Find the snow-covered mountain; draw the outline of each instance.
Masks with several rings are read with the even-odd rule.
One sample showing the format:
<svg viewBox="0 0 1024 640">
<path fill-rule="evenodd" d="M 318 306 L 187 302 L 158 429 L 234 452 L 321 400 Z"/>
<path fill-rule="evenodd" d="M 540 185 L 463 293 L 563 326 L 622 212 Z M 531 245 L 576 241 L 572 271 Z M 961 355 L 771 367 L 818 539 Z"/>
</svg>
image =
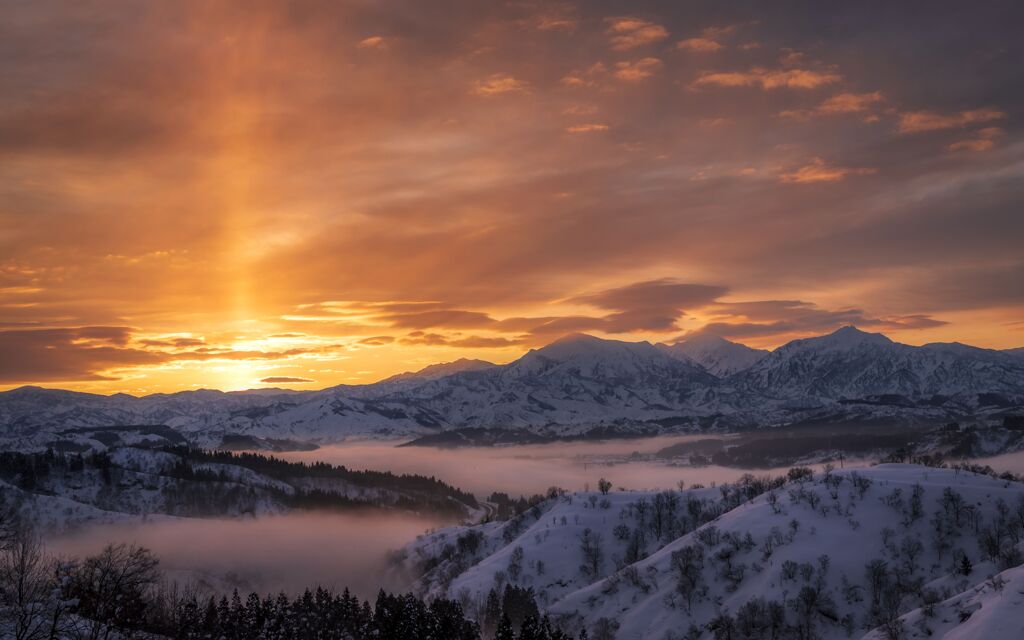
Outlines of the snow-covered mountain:
<svg viewBox="0 0 1024 640">
<path fill-rule="evenodd" d="M 381 381 L 376 384 L 381 384 L 397 382 L 412 382 L 432 380 L 467 371 L 476 371 L 488 369 L 499 366 L 485 360 L 462 358 L 451 362 L 432 364 L 416 371 L 397 374 Z"/>
<path fill-rule="evenodd" d="M 745 345 L 733 342 L 712 334 L 697 334 L 683 340 L 670 344 L 662 344 L 656 345 L 671 355 L 696 362 L 710 372 L 719 377 L 727 377 L 749 368 L 768 355 L 769 351 L 749 347 Z"/>
<path fill-rule="evenodd" d="M 421 573 L 416 586 L 421 594 L 460 598 L 471 614 L 484 608 L 491 589 L 500 594 L 505 585 L 534 589 L 541 607 L 569 629 L 586 629 L 590 636 L 632 640 L 651 638 L 817 638 L 822 640 L 889 637 L 1024 638 L 1024 617 L 1019 614 L 1022 552 L 1023 523 L 1013 519 L 1024 514 L 1024 484 L 965 471 L 906 465 L 883 465 L 792 478 L 784 484 L 766 479 L 710 490 L 568 494 L 553 498 L 509 522 L 437 530 L 411 544 L 398 557 L 407 569 Z M 993 635 L 973 635 L 982 630 L 999 631 Z"/>
<path fill-rule="evenodd" d="M 953 343 L 935 343 L 917 347 L 894 342 L 882 334 L 864 332 L 852 327 L 845 327 L 829 335 L 793 341 L 777 349 L 753 366 L 734 377 L 732 381 L 738 388 L 772 398 L 803 403 L 818 401 L 879 401 L 891 403 L 930 404 L 953 404 L 968 410 L 991 404 L 1019 404 L 1024 393 L 1024 368 L 1019 360 L 1002 352 Z"/>
<path fill-rule="evenodd" d="M 761 427 L 802 421 L 888 419 L 940 422 L 1024 412 L 1024 359 L 1009 353 L 953 343 L 912 346 L 896 343 L 882 335 L 847 327 L 825 336 L 793 341 L 766 355 L 733 343 L 703 338 L 669 347 L 572 335 L 502 366 L 464 360 L 370 385 L 336 387 L 310 392 L 276 390 L 226 393 L 206 390 L 135 397 L 123 394 L 104 396 L 30 387 L 0 393 L 0 439 L 37 447 L 64 438 L 69 430 L 124 425 L 166 425 L 196 444 L 211 446 L 233 436 L 325 443 L 355 436 L 413 436 L 466 427 L 527 429 L 547 435 L 581 434 L 595 428 L 648 433 L 654 430 Z"/>
<path fill-rule="evenodd" d="M 573 335 L 536 350 L 507 365 L 482 371 L 467 372 L 428 382 L 404 392 L 381 397 L 394 401 L 400 399 L 446 418 L 449 424 L 463 426 L 535 427 L 549 425 L 609 424 L 618 421 L 636 421 L 677 414 L 680 407 L 694 406 L 701 391 L 716 383 L 714 377 L 695 364 L 674 359 L 647 342 L 635 343 L 600 339 L 582 335 Z"/>
<path fill-rule="evenodd" d="M 228 393 L 206 390 L 134 397 L 124 394 L 105 396 L 34 387 L 23 387 L 0 394 L 0 437 L 17 445 L 43 445 L 79 429 L 137 425 L 167 425 L 196 444 L 207 446 L 219 444 L 226 435 L 239 434 L 256 437 L 318 442 L 339 441 L 355 434 L 406 435 L 432 431 L 434 417 L 418 415 L 417 408 L 349 397 L 331 391 L 272 394 Z"/>
</svg>

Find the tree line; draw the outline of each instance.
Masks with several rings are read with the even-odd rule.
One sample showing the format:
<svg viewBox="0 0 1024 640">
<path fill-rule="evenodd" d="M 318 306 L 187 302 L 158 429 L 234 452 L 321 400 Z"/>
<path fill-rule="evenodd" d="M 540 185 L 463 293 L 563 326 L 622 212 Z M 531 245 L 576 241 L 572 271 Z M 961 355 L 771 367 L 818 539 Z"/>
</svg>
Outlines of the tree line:
<svg viewBox="0 0 1024 640">
<path fill-rule="evenodd" d="M 457 600 L 436 599 L 428 603 L 410 594 L 392 594 L 381 590 L 374 601 L 361 600 L 346 589 L 340 593 L 320 587 L 306 590 L 297 596 L 248 594 L 207 595 L 195 587 L 166 582 L 160 570 L 158 559 L 146 548 L 121 544 L 109 545 L 97 554 L 81 559 L 59 559 L 48 555 L 37 536 L 0 514 L 0 637 L 18 640 L 104 640 L 151 635 L 180 640 L 481 640 L 485 637 L 480 623 L 466 616 Z M 501 640 L 574 640 L 539 613 L 531 591 L 513 590 L 489 604 L 486 637 Z"/>
<path fill-rule="evenodd" d="M 460 518 L 465 516 L 467 508 L 479 507 L 475 497 L 432 477 L 372 471 L 352 471 L 344 467 L 320 463 L 289 462 L 257 454 L 238 454 L 176 447 L 160 450 L 174 456 L 172 462 L 159 464 L 143 472 L 118 466 L 107 452 L 65 453 L 51 450 L 29 453 L 13 451 L 0 452 L 0 478 L 29 493 L 47 492 L 58 493 L 64 484 L 96 483 L 101 489 L 96 495 L 97 507 L 116 511 L 138 509 L 137 505 L 124 500 L 121 489 L 132 488 L 149 491 L 152 496 L 147 508 L 173 515 L 205 517 L 258 510 L 260 503 L 271 503 L 292 509 L 355 510 L 386 508 Z M 292 485 L 293 491 L 277 487 L 248 485 L 224 469 L 217 469 L 213 464 L 245 468 Z M 336 480 L 358 490 L 360 496 L 326 487 L 304 487 L 302 480 L 311 478 Z M 153 482 L 156 476 L 173 479 L 177 482 Z"/>
</svg>

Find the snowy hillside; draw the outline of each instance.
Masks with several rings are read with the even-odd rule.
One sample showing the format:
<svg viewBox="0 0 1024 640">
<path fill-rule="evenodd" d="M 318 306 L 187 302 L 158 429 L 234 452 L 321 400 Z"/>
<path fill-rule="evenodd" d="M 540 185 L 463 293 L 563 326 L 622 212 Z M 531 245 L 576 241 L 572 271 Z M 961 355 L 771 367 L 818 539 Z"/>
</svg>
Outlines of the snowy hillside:
<svg viewBox="0 0 1024 640">
<path fill-rule="evenodd" d="M 1006 572 L 1002 592 L 985 584 L 988 577 L 1024 562 L 1019 543 L 1024 532 L 1024 484 L 964 471 L 907 465 L 882 465 L 858 470 L 833 471 L 792 479 L 783 485 L 751 480 L 744 486 L 661 493 L 572 494 L 550 499 L 517 523 L 442 530 L 413 543 L 403 553 L 427 569 L 418 584 L 424 593 L 461 599 L 470 611 L 484 603 L 491 588 L 500 593 L 505 585 L 533 588 L 543 608 L 571 628 L 586 628 L 591 636 L 631 640 L 645 638 L 857 638 L 881 626 L 893 633 L 916 629 L 951 632 L 950 638 L 1017 638 L 1005 630 L 1020 631 L 1024 616 L 1013 604 L 1020 599 L 1020 570 Z M 1000 607 L 994 613 L 985 609 L 985 602 Z M 983 628 L 995 635 L 976 635 Z"/>
<path fill-rule="evenodd" d="M 474 601 L 480 600 L 493 587 L 500 592 L 505 583 L 533 587 L 541 604 L 549 604 L 612 573 L 620 566 L 656 550 L 673 539 L 686 524 L 677 518 L 687 509 L 699 519 L 710 520 L 722 511 L 717 501 L 721 496 L 718 488 L 682 492 L 613 492 L 605 495 L 595 492 L 570 494 L 550 500 L 506 522 L 441 530 L 423 538 L 409 547 L 403 559 L 413 574 L 421 573 L 417 586 L 422 595 L 464 597 L 468 593 Z M 632 517 L 639 504 L 644 504 L 658 517 L 657 530 L 627 537 L 621 525 Z M 592 531 L 591 541 L 599 556 L 583 571 L 579 548 L 582 531 Z M 450 545 L 459 553 L 447 553 L 444 548 Z"/>
<path fill-rule="evenodd" d="M 1016 567 L 999 573 L 959 594 L 938 603 L 930 603 L 901 617 L 899 627 L 906 631 L 904 638 L 908 639 L 941 638 L 945 640 L 992 640 L 1024 638 L 1024 616 L 1020 615 L 1024 607 L 1024 567 Z M 880 629 L 865 636 L 864 640 L 887 640 L 886 629 Z"/>
<path fill-rule="evenodd" d="M 125 395 L 103 396 L 28 387 L 0 393 L 0 438 L 11 448 L 43 447 L 60 441 L 92 446 L 81 430 L 118 426 L 167 426 L 195 445 L 231 447 L 231 442 L 274 448 L 273 441 L 323 444 L 357 436 L 388 437 L 422 436 L 462 428 L 527 429 L 546 436 L 581 435 L 597 427 L 632 433 L 761 427 L 795 423 L 887 420 L 938 424 L 971 418 L 1001 420 L 1003 416 L 1024 412 L 1024 357 L 958 344 L 902 345 L 882 336 L 847 327 L 827 336 L 793 341 L 766 355 L 734 343 L 703 337 L 670 347 L 574 335 L 528 353 L 505 366 L 463 361 L 370 385 L 337 387 L 313 392 L 266 391 L 242 392 L 195 391 L 137 397 Z M 148 434 L 173 439 L 173 434 Z"/>
<path fill-rule="evenodd" d="M 455 521 L 479 516 L 479 508 L 474 497 L 433 478 L 368 471 L 355 471 L 323 464 L 316 468 L 255 455 L 236 455 L 225 452 L 214 453 L 180 448 L 163 450 L 129 447 L 121 447 L 84 455 L 75 454 L 0 452 L 0 513 L 9 508 L 20 512 L 39 529 L 50 531 L 73 528 L 80 524 L 116 521 L 132 516 L 217 517 L 279 513 L 297 509 L 382 509 L 430 513 Z"/>
<path fill-rule="evenodd" d="M 658 346 L 671 355 L 695 362 L 716 376 L 724 378 L 749 368 L 768 355 L 769 351 L 750 348 L 745 345 L 733 342 L 712 334 L 699 334 L 673 344 L 659 344 Z"/>
</svg>

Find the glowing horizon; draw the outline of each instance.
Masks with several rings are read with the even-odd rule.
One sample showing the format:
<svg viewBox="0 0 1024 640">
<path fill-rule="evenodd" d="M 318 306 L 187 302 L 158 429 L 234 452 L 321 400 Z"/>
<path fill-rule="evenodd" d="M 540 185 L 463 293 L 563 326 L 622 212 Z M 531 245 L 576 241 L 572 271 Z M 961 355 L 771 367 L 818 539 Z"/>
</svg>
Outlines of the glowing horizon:
<svg viewBox="0 0 1024 640">
<path fill-rule="evenodd" d="M 125 2 L 118 11 L 60 0 L 7 7 L 0 66 L 0 390 L 31 384 L 94 392 L 143 394 L 197 388 L 237 389 L 272 386 L 306 389 L 367 382 L 465 356 L 503 364 L 568 332 L 658 343 L 703 330 L 759 348 L 853 324 L 910 344 L 955 340 L 993 349 L 1024 346 L 1024 240 L 1021 47 L 1014 7 L 939 5 L 925 15 L 908 6 L 868 7 L 652 2 L 629 13 L 613 3 L 471 3 L 433 3 Z M 964 28 L 955 36 L 935 27 L 953 20 Z M 899 26 L 911 17 L 921 25 L 911 34 Z"/>
</svg>

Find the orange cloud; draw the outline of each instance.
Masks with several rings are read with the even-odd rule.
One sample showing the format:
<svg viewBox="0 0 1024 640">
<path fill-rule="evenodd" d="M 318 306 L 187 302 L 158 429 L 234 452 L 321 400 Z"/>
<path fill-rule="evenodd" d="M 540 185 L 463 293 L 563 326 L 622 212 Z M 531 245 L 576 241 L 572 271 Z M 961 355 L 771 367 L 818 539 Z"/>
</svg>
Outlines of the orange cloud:
<svg viewBox="0 0 1024 640">
<path fill-rule="evenodd" d="M 869 110 L 885 99 L 880 91 L 867 93 L 843 93 L 830 97 L 813 109 L 786 110 L 779 113 L 779 117 L 802 119 L 817 116 L 857 113 L 862 113 Z"/>
<path fill-rule="evenodd" d="M 0 331 L 0 383 L 25 383 L 45 381 L 110 381 L 119 379 L 111 371 L 161 365 L 168 363 L 219 361 L 274 361 L 331 352 L 335 345 L 287 349 L 282 351 L 268 351 L 201 346 L 184 350 L 180 347 L 194 347 L 196 343 L 188 339 L 170 340 L 134 339 L 134 328 L 118 326 L 87 326 L 8 330 Z"/>
<path fill-rule="evenodd" d="M 474 89 L 474 93 L 481 96 L 488 97 L 510 93 L 523 93 L 527 91 L 528 87 L 526 83 L 508 74 L 500 73 L 496 73 L 491 75 L 484 79 L 476 82 Z"/>
<path fill-rule="evenodd" d="M 661 25 L 642 19 L 634 17 L 616 17 L 605 19 L 608 26 L 607 32 L 610 38 L 612 49 L 618 51 L 625 51 L 660 41 L 668 37 L 668 31 Z"/>
<path fill-rule="evenodd" d="M 407 345 L 418 345 L 455 347 L 472 349 L 493 348 L 503 348 L 517 346 L 523 344 L 523 340 L 512 338 L 479 336 L 475 335 L 465 336 L 460 334 L 446 335 L 438 333 L 419 331 L 414 331 L 401 338 L 400 343 Z"/>
<path fill-rule="evenodd" d="M 824 85 L 838 82 L 842 77 L 835 73 L 801 69 L 772 70 L 763 68 L 753 68 L 745 72 L 718 72 L 706 71 L 701 73 L 691 86 L 696 87 L 710 86 L 733 87 L 757 87 L 767 90 L 781 88 L 812 89 Z"/>
<path fill-rule="evenodd" d="M 999 127 L 987 127 L 976 131 L 977 138 L 959 141 L 951 144 L 947 146 L 947 151 L 953 152 L 962 151 L 972 151 L 977 152 L 986 151 L 994 148 L 996 139 L 1006 134 L 1005 130 Z"/>
<path fill-rule="evenodd" d="M 974 109 L 951 114 L 943 114 L 927 111 L 921 111 L 909 112 L 900 114 L 898 129 L 900 133 L 915 133 L 964 127 L 974 124 L 990 122 L 1006 118 L 1007 114 L 1000 110 L 991 108 Z"/>
<path fill-rule="evenodd" d="M 879 91 L 859 94 L 853 93 L 843 93 L 827 99 L 818 107 L 818 111 L 825 114 L 842 113 L 853 113 L 865 111 L 877 103 L 883 101 L 883 94 Z"/>
<path fill-rule="evenodd" d="M 707 312 L 711 320 L 695 333 L 706 333 L 733 339 L 745 339 L 766 337 L 787 338 L 830 332 L 842 326 L 851 325 L 879 330 L 919 330 L 944 326 L 949 323 L 925 314 L 898 315 L 882 317 L 873 316 L 858 308 L 826 309 L 812 303 L 800 300 L 760 300 L 717 304 Z"/>
<path fill-rule="evenodd" d="M 571 32 L 576 30 L 578 23 L 575 13 L 575 8 L 570 5 L 553 5 L 545 7 L 544 11 L 534 16 L 531 21 L 534 28 L 543 31 L 562 31 Z"/>
<path fill-rule="evenodd" d="M 647 57 L 634 61 L 625 61 L 616 63 L 613 75 L 618 79 L 629 82 L 636 82 L 653 76 L 662 65 L 662 63 L 659 59 L 651 57 Z"/>
<path fill-rule="evenodd" d="M 780 173 L 778 177 L 780 182 L 799 184 L 840 181 L 851 175 L 865 175 L 875 173 L 876 169 L 864 168 L 850 168 L 831 165 L 821 158 L 815 157 L 807 164 L 789 172 Z"/>
<path fill-rule="evenodd" d="M 992 149 L 995 144 L 993 140 L 989 139 L 969 139 L 952 143 L 947 146 L 947 151 L 953 152 L 962 151 L 970 151 L 977 152 L 986 151 Z"/>
<path fill-rule="evenodd" d="M 358 43 L 357 47 L 364 49 L 377 49 L 384 48 L 387 44 L 385 39 L 381 36 L 372 36 L 363 39 Z"/>
<path fill-rule="evenodd" d="M 385 336 L 373 336 L 361 339 L 357 341 L 357 344 L 364 346 L 382 346 L 390 344 L 395 341 L 395 337 L 383 335 Z"/>
<path fill-rule="evenodd" d="M 592 87 L 598 84 L 597 78 L 603 75 L 607 72 L 607 67 L 603 63 L 599 62 L 581 70 L 576 70 L 564 76 L 560 82 L 566 86 L 575 87 Z"/>
<path fill-rule="evenodd" d="M 733 25 L 723 27 L 710 27 L 703 30 L 700 36 L 677 41 L 676 47 L 681 50 L 685 50 L 700 53 L 708 53 L 718 51 L 724 47 L 719 41 L 722 37 L 734 33 L 737 28 Z"/>
<path fill-rule="evenodd" d="M 586 133 L 606 131 L 609 129 L 608 125 L 596 123 L 588 123 L 584 124 L 572 125 L 565 128 L 568 133 Z"/>
<path fill-rule="evenodd" d="M 678 49 L 702 53 L 719 51 L 724 46 L 712 39 L 701 37 L 697 38 L 691 38 L 679 41 L 676 45 Z"/>
</svg>

